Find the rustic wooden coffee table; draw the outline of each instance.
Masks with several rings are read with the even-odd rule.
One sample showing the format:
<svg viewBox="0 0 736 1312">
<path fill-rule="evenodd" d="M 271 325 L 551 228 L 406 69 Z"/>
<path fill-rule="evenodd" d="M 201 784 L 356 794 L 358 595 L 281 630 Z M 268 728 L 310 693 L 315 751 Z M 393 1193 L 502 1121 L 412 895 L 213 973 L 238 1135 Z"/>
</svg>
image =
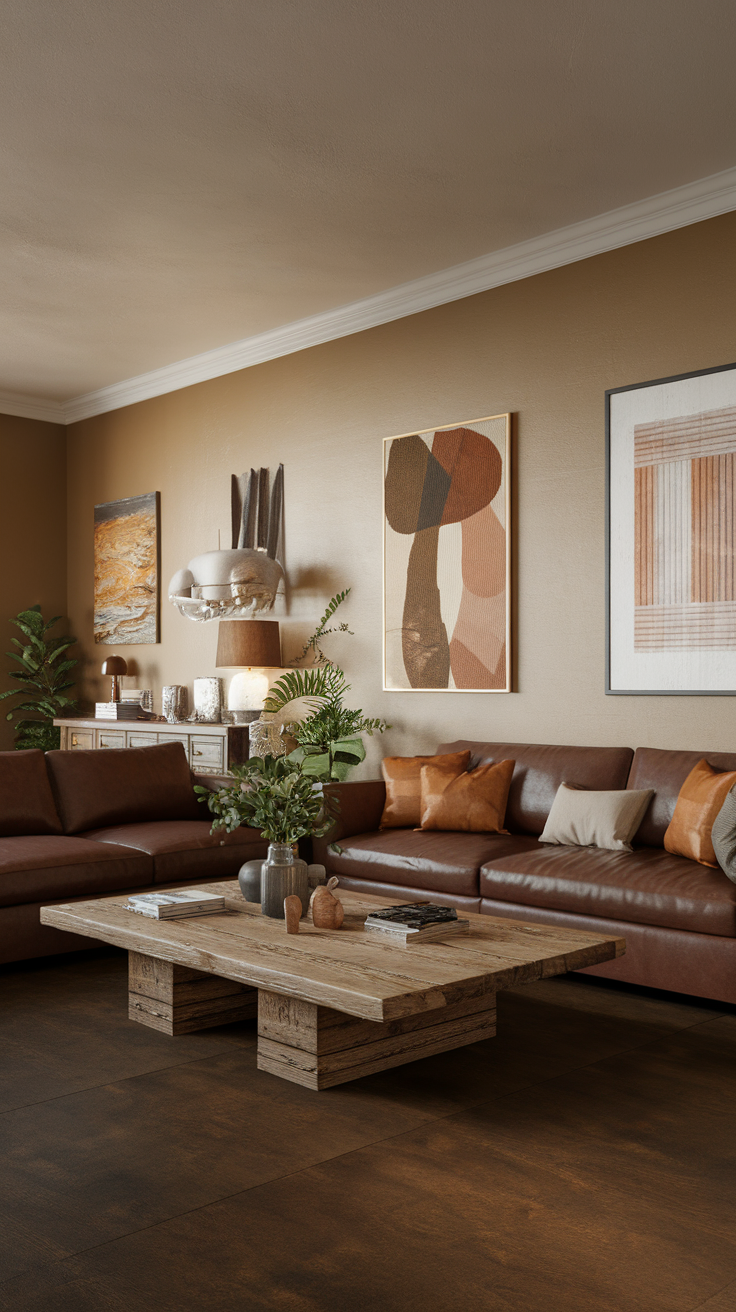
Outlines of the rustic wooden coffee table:
<svg viewBox="0 0 736 1312">
<path fill-rule="evenodd" d="M 284 922 L 262 917 L 258 905 L 244 902 L 236 881 L 202 885 L 227 897 L 223 914 L 172 922 L 150 920 L 124 909 L 127 895 L 41 908 L 41 922 L 129 950 L 129 1017 L 174 1036 L 258 1015 L 258 1068 L 316 1090 L 494 1036 L 497 990 L 612 959 L 625 951 L 625 941 L 578 931 L 462 913 L 470 922 L 470 934 L 417 946 L 396 946 L 362 928 L 369 910 L 401 902 L 340 891 L 346 918 L 340 931 L 319 930 L 302 921 L 299 935 L 286 936 Z"/>
</svg>

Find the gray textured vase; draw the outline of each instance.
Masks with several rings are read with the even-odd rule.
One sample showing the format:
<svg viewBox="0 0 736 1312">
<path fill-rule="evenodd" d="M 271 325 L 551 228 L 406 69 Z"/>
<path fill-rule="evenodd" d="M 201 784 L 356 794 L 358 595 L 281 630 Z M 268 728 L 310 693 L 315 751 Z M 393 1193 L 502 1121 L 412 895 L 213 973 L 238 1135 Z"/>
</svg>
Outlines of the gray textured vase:
<svg viewBox="0 0 736 1312">
<path fill-rule="evenodd" d="M 267 859 L 262 863 L 261 884 L 261 906 L 263 914 L 272 918 L 285 919 L 284 900 L 287 896 L 295 895 L 300 898 L 302 905 L 302 916 L 307 913 L 310 893 L 307 863 L 294 854 L 292 847 L 288 844 L 271 843 L 269 847 Z"/>
</svg>

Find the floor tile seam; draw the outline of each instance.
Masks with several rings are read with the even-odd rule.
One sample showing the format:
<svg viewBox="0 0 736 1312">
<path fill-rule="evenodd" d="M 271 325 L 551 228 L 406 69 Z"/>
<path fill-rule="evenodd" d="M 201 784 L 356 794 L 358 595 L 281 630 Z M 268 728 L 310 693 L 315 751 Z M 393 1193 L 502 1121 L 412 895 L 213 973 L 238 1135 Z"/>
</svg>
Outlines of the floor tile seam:
<svg viewBox="0 0 736 1312">
<path fill-rule="evenodd" d="M 506 1091 L 466 1103 L 460 1108 L 455 1108 L 444 1113 L 439 1113 L 430 1118 L 434 1120 L 448 1120 L 483 1106 L 490 1105 L 508 1099 L 537 1086 L 541 1088 L 607 1061 L 624 1056 L 660 1042 L 669 1035 L 658 1039 L 648 1040 L 641 1044 L 636 1044 L 629 1048 L 618 1050 L 603 1057 L 598 1057 L 589 1062 L 584 1062 L 577 1066 L 572 1066 L 557 1074 L 540 1079 L 535 1079 Z M 409 1133 L 412 1131 L 403 1131 L 400 1133 Z M 695 1312 L 694 1309 L 687 1312 Z"/>
<path fill-rule="evenodd" d="M 145 1233 L 149 1231 L 245 1195 L 262 1188 L 266 1188 L 304 1173 L 347 1157 L 369 1148 L 373 1148 L 385 1142 L 413 1131 L 402 1130 L 393 1135 L 386 1136 L 305 1165 L 294 1171 L 289 1171 L 227 1194 L 170 1216 L 163 1217 L 149 1225 L 138 1228 L 70 1252 L 65 1257 L 56 1259 L 46 1265 L 52 1266 L 64 1264 L 93 1251 Z M 0 1290 L 4 1282 L 0 1281 Z M 421 1125 L 412 1128 L 419 1129 Z"/>
<path fill-rule="evenodd" d="M 706 1307 L 708 1303 L 730 1289 L 735 1283 L 732 1279 L 728 1283 L 718 1290 L 710 1294 L 701 1302 L 687 1310 L 687 1312 L 698 1312 L 699 1309 Z"/>
<path fill-rule="evenodd" d="M 207 1057 L 201 1057 L 189 1059 L 116 1079 L 108 1080 L 101 1083 L 86 1086 L 34 1102 L 21 1104 L 5 1110 L 0 1110 L 0 1118 L 11 1115 L 17 1112 L 45 1105 L 53 1102 L 116 1085 L 158 1074 L 165 1071 L 178 1069 L 226 1055 L 229 1051 L 242 1045 L 232 1044 L 227 1050 Z"/>
</svg>

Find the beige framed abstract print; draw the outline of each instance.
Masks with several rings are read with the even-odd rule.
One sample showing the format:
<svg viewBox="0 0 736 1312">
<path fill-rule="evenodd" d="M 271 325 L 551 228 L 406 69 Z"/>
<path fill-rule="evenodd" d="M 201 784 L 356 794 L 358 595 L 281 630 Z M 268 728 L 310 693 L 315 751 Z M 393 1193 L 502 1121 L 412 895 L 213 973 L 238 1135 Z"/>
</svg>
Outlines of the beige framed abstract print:
<svg viewBox="0 0 736 1312">
<path fill-rule="evenodd" d="M 160 502 L 159 493 L 155 492 L 94 506 L 94 639 L 97 644 L 113 645 L 157 643 L 159 639 L 159 538 Z"/>
<path fill-rule="evenodd" d="M 384 439 L 384 688 L 389 691 L 510 692 L 510 509 L 511 415 L 503 414 Z"/>
<path fill-rule="evenodd" d="M 607 391 L 606 395 L 607 463 L 607 693 L 634 695 L 736 695 L 736 364 Z"/>
</svg>

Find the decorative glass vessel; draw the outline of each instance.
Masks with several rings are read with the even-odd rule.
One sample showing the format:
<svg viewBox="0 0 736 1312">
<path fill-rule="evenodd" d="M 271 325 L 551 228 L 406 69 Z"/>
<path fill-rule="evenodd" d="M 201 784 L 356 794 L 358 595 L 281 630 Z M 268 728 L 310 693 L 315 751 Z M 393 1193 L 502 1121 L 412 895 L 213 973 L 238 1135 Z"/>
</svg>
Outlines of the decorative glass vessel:
<svg viewBox="0 0 736 1312">
<path fill-rule="evenodd" d="M 302 918 L 307 914 L 310 893 L 307 863 L 295 855 L 292 845 L 284 843 L 271 843 L 261 871 L 261 913 L 272 918 L 285 919 L 284 900 L 287 896 L 295 895 L 299 897 L 302 905 Z"/>
<path fill-rule="evenodd" d="M 273 713 L 263 711 L 258 719 L 254 720 L 249 727 L 250 756 L 262 758 L 268 756 L 276 757 L 285 755 L 294 750 L 298 746 L 296 738 L 277 722 Z"/>
<path fill-rule="evenodd" d="M 167 685 L 162 688 L 162 713 L 168 723 L 178 723 L 186 720 L 188 712 L 188 688 L 184 685 Z"/>
<path fill-rule="evenodd" d="M 213 723 L 219 723 L 222 700 L 222 694 L 221 681 L 219 677 L 202 677 L 194 679 L 194 712 L 191 718 L 198 722 Z"/>
</svg>

